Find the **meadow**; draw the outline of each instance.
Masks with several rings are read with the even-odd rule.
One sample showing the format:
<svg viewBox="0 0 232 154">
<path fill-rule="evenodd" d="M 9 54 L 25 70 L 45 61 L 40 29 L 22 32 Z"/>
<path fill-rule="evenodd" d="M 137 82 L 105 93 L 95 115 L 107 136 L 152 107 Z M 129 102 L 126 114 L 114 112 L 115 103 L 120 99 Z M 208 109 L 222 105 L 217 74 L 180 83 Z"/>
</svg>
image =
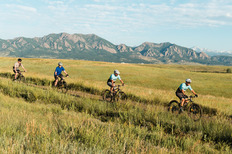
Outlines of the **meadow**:
<svg viewBox="0 0 232 154">
<path fill-rule="evenodd" d="M 14 153 L 20 152 L 47 153 L 48 151 L 52 153 L 78 153 L 184 153 L 211 153 L 232 152 L 232 128 L 231 124 L 232 106 L 232 98 L 231 94 L 232 90 L 232 74 L 226 73 L 213 73 L 216 72 L 224 72 L 229 67 L 221 66 L 187 65 L 156 65 L 126 64 L 99 62 L 70 60 L 44 59 L 23 59 L 23 65 L 29 71 L 23 74 L 27 77 L 26 83 L 13 82 L 8 78 L 12 72 L 12 66 L 16 62 L 17 58 L 0 58 L 2 66 L 0 72 L 1 80 L 0 85 L 1 97 L 0 106 L 1 119 L 0 126 L 1 139 L 0 149 L 3 153 L 10 152 Z M 167 105 L 172 99 L 176 99 L 175 92 L 176 88 L 187 78 L 193 79 L 192 87 L 200 96 L 194 100 L 204 108 L 204 115 L 200 121 L 195 122 L 185 114 L 181 115 L 174 115 L 167 112 Z M 112 74 L 114 69 L 118 69 L 121 73 L 122 78 L 126 84 L 122 89 L 128 94 L 129 98 L 126 102 L 118 102 L 112 103 L 103 101 L 99 98 L 102 90 L 108 88 L 106 84 L 108 77 Z M 65 79 L 69 83 L 71 91 L 75 92 L 90 93 L 97 97 L 80 96 L 76 96 L 69 93 L 64 94 L 50 87 L 50 82 L 54 79 L 53 74 L 59 60 L 63 63 L 66 70 L 71 77 Z"/>
</svg>

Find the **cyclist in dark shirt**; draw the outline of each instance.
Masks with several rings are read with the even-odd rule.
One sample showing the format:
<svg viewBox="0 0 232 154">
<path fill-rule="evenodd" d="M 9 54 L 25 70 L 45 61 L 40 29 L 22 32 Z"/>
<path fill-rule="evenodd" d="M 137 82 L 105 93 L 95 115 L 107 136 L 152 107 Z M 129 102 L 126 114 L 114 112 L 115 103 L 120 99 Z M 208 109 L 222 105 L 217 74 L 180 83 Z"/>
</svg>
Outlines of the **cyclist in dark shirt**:
<svg viewBox="0 0 232 154">
<path fill-rule="evenodd" d="M 56 79 L 54 86 L 56 86 L 58 81 L 58 77 L 61 77 L 59 78 L 63 79 L 62 70 L 66 75 L 68 78 L 68 74 L 65 70 L 62 63 L 60 62 L 59 61 L 58 65 L 55 70 L 54 75 L 55 81 Z"/>
</svg>

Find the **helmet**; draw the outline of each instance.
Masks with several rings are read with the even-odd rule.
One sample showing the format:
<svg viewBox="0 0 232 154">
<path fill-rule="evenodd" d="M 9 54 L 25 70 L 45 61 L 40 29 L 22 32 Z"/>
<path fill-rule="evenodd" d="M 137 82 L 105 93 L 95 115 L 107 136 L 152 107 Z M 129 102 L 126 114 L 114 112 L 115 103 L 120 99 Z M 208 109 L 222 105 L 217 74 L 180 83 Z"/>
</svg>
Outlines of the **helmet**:
<svg viewBox="0 0 232 154">
<path fill-rule="evenodd" d="M 191 79 L 186 79 L 186 82 L 191 83 L 192 82 Z"/>
<path fill-rule="evenodd" d="M 23 60 L 20 58 L 17 60 L 21 62 Z"/>
<path fill-rule="evenodd" d="M 58 66 L 62 66 L 63 65 L 60 61 L 58 64 Z"/>
<path fill-rule="evenodd" d="M 114 70 L 114 74 L 119 74 L 121 73 L 117 70 Z"/>
</svg>

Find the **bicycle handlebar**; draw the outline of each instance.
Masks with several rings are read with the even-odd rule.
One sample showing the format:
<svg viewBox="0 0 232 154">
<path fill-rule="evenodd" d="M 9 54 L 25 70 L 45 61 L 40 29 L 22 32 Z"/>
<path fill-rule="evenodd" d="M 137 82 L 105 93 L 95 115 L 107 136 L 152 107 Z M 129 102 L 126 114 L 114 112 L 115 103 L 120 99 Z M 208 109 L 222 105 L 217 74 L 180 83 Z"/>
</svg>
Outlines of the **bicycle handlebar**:
<svg viewBox="0 0 232 154">
<path fill-rule="evenodd" d="M 113 87 L 118 87 L 123 86 L 125 85 L 116 85 Z"/>
<path fill-rule="evenodd" d="M 189 97 L 190 99 L 199 97 L 197 96 L 190 95 Z"/>
</svg>

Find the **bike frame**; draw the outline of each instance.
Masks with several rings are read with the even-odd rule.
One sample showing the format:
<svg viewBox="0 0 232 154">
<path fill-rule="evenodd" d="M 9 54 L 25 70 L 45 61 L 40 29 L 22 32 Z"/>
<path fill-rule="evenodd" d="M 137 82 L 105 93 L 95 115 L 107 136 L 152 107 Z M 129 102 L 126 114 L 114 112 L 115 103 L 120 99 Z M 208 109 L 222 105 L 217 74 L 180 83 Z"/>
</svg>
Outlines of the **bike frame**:
<svg viewBox="0 0 232 154">
<path fill-rule="evenodd" d="M 113 89 L 114 93 L 115 96 L 117 94 L 121 91 L 120 86 L 122 85 L 115 85 Z"/>
<path fill-rule="evenodd" d="M 63 79 L 59 77 L 58 76 L 58 80 L 57 83 L 65 81 L 65 78 L 68 77 L 63 75 Z M 56 79 L 55 80 L 56 82 Z"/>
<path fill-rule="evenodd" d="M 189 98 L 185 99 L 183 107 L 186 107 L 193 103 L 195 102 L 191 99 L 197 97 L 195 96 L 189 96 Z M 180 107 L 181 101 L 180 99 L 179 105 Z"/>
<path fill-rule="evenodd" d="M 19 71 L 18 73 L 17 71 L 17 75 L 16 80 L 22 77 L 24 77 L 23 72 L 26 72 L 24 71 Z M 15 75 L 16 73 L 14 73 L 14 77 Z"/>
</svg>

